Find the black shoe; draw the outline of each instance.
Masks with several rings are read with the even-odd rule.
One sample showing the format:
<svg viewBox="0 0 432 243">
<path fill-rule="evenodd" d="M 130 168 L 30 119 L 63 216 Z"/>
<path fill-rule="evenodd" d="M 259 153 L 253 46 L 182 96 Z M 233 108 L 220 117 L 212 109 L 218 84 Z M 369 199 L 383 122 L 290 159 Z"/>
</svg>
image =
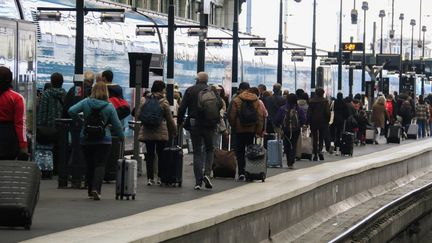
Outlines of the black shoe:
<svg viewBox="0 0 432 243">
<path fill-rule="evenodd" d="M 203 177 L 203 181 L 204 183 L 206 188 L 211 189 L 213 187 L 209 177 L 206 175 Z"/>
<path fill-rule="evenodd" d="M 319 160 L 322 161 L 324 160 L 324 158 L 323 154 L 319 154 Z"/>
<path fill-rule="evenodd" d="M 313 161 L 318 161 L 318 157 L 317 154 L 314 154 L 313 159 Z"/>
</svg>

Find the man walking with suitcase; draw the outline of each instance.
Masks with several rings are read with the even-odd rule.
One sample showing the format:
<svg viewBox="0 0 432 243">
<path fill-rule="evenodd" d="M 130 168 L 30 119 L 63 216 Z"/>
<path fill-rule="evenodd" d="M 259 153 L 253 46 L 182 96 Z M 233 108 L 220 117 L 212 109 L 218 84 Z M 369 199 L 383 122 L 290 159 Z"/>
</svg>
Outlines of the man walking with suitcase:
<svg viewBox="0 0 432 243">
<path fill-rule="evenodd" d="M 190 87 L 186 90 L 178 112 L 178 121 L 179 127 L 183 122 L 183 118 L 188 111 L 188 117 L 184 125 L 186 128 L 190 127 L 190 131 L 193 149 L 193 160 L 195 180 L 195 190 L 200 190 L 204 181 L 204 183 L 206 188 L 211 189 L 213 186 L 210 180 L 210 175 L 213 163 L 214 151 L 213 137 L 215 133 L 217 125 L 220 121 L 220 111 L 222 108 L 222 103 L 219 96 L 208 86 L 208 74 L 204 72 L 198 72 L 196 79 L 196 84 Z M 203 163 L 204 165 L 204 175 L 203 172 Z"/>
</svg>

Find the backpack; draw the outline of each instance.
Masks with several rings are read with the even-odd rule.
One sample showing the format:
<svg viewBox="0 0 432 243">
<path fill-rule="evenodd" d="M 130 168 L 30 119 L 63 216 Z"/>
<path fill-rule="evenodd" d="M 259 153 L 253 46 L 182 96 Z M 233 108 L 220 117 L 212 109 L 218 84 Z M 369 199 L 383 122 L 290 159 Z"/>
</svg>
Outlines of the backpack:
<svg viewBox="0 0 432 243">
<path fill-rule="evenodd" d="M 254 102 L 256 101 L 252 101 L 242 100 L 240 109 L 239 116 L 240 123 L 244 126 L 251 126 L 255 125 L 258 121 L 258 114 L 257 110 L 254 106 Z"/>
<path fill-rule="evenodd" d="M 144 104 L 141 108 L 138 120 L 139 119 L 143 125 L 150 127 L 158 127 L 162 122 L 164 118 L 164 112 L 161 106 L 158 98 L 152 94 L 152 95 L 146 97 L 146 100 Z"/>
<path fill-rule="evenodd" d="M 207 87 L 199 92 L 198 97 L 198 111 L 199 117 L 205 120 L 207 125 L 212 126 L 214 126 L 220 122 L 220 109 L 221 103 L 220 99 L 216 93 L 209 87 Z"/>
<path fill-rule="evenodd" d="M 408 100 L 404 100 L 402 104 L 400 110 L 400 114 L 403 116 L 407 116 L 411 115 L 412 108 L 410 102 Z"/>
<path fill-rule="evenodd" d="M 105 129 L 107 125 L 104 121 L 101 112 L 108 104 L 105 105 L 98 109 L 94 108 L 91 108 L 91 113 L 85 118 L 84 123 L 84 127 L 83 131 L 85 136 L 87 140 L 99 140 L 105 137 Z"/>
<path fill-rule="evenodd" d="M 285 110 L 285 115 L 283 121 L 283 130 L 290 133 L 301 130 L 300 129 L 300 124 L 298 112 L 296 108 L 293 108 L 289 110 Z"/>
<path fill-rule="evenodd" d="M 124 99 L 117 97 L 112 97 L 110 98 L 109 99 L 110 103 L 112 103 L 115 109 L 120 120 L 122 120 L 131 114 L 131 110 L 129 105 L 127 101 Z"/>
</svg>

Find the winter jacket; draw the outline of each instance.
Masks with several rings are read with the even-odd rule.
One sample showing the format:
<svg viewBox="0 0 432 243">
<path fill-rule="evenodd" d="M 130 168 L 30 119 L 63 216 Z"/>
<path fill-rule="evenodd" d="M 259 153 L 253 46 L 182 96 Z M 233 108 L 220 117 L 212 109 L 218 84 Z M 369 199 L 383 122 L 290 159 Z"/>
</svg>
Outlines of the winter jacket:
<svg viewBox="0 0 432 243">
<path fill-rule="evenodd" d="M 88 97 L 91 95 L 91 91 L 92 87 L 84 84 L 84 97 L 79 96 L 75 96 L 75 92 L 76 86 L 71 87 L 67 93 L 64 100 L 63 110 L 63 114 L 62 117 L 65 118 L 70 118 L 69 114 L 68 113 L 69 108 L 83 99 Z"/>
<path fill-rule="evenodd" d="M 55 119 L 62 117 L 63 111 L 63 104 L 66 91 L 62 88 L 49 88 L 43 92 L 39 105 L 39 109 L 37 113 L 37 125 L 40 126 L 55 127 Z"/>
<path fill-rule="evenodd" d="M 305 124 L 307 124 L 308 123 L 307 118 L 307 114 L 309 106 L 307 100 L 301 99 L 300 98 L 297 102 L 298 107 L 305 115 L 305 120 L 306 118 Z"/>
<path fill-rule="evenodd" d="M 429 105 L 424 103 L 425 104 L 417 104 L 416 109 L 416 116 L 417 120 L 427 120 L 429 116 Z"/>
<path fill-rule="evenodd" d="M 11 127 L 13 127 L 17 137 L 16 136 L 15 141 L 18 140 L 20 148 L 27 148 L 26 127 L 26 108 L 25 101 L 24 97 L 20 94 L 10 89 L 0 94 L 0 124 L 10 123 Z M 7 136 L 3 131 L 0 135 L 0 145 L 2 141 L 3 142 L 10 141 L 8 137 L 3 137 L 3 135 Z"/>
<path fill-rule="evenodd" d="M 328 100 L 322 97 L 315 97 L 310 99 L 309 103 L 308 116 L 308 121 L 309 121 L 312 128 L 323 128 L 329 125 L 330 115 L 330 108 Z"/>
<path fill-rule="evenodd" d="M 293 107 L 290 104 L 286 103 L 286 104 L 280 107 L 275 117 L 275 118 L 274 122 L 276 126 L 280 126 L 279 127 L 283 125 L 283 121 L 285 117 L 287 111 L 288 111 L 292 108 L 296 109 L 298 113 L 299 123 L 300 126 L 305 125 L 307 120 L 306 115 L 308 113 L 306 113 L 297 105 Z"/>
<path fill-rule="evenodd" d="M 184 116 L 186 115 L 186 110 L 188 114 L 188 118 L 192 118 L 197 119 L 197 126 L 204 125 L 205 121 L 201 119 L 200 118 L 198 112 L 198 96 L 199 92 L 208 87 L 209 87 L 207 84 L 203 83 L 199 83 L 195 85 L 188 88 L 185 92 L 178 111 L 178 115 L 177 119 L 179 124 L 183 123 Z M 222 102 L 221 104 L 221 109 L 222 107 Z"/>
<path fill-rule="evenodd" d="M 107 83 L 107 86 L 109 94 L 109 98 L 114 97 L 115 97 L 119 98 L 124 99 L 123 95 L 123 91 L 121 87 L 117 84 L 109 83 Z"/>
<path fill-rule="evenodd" d="M 103 122 L 107 125 L 105 129 L 105 137 L 97 141 L 86 141 L 84 134 L 82 129 L 81 134 L 81 144 L 85 145 L 90 144 L 111 144 L 111 131 L 123 141 L 124 137 L 122 126 L 115 110 L 112 104 L 107 101 L 91 98 L 86 98 L 71 107 L 68 112 L 72 119 L 79 119 L 79 113 L 83 112 L 84 116 L 84 124 L 87 117 L 89 116 L 93 109 L 102 109 L 100 114 L 102 115 Z M 112 125 L 110 129 L 108 125 Z"/>
<path fill-rule="evenodd" d="M 284 105 L 285 104 L 285 100 L 282 96 L 278 95 L 273 95 L 269 96 L 263 97 L 263 102 L 268 112 L 268 116 L 269 120 L 273 120 L 275 117 L 280 107 Z"/>
<path fill-rule="evenodd" d="M 176 135 L 176 126 L 171 112 L 169 103 L 162 93 L 153 93 L 151 94 L 147 94 L 146 98 L 143 98 L 141 104 L 141 108 L 145 103 L 146 99 L 153 94 L 159 101 L 159 103 L 164 113 L 164 119 L 158 127 L 147 127 L 146 125 L 142 125 L 140 130 L 139 139 L 141 142 L 150 141 L 168 141 L 170 136 L 173 137 Z M 139 118 L 139 111 L 137 116 Z"/>
<path fill-rule="evenodd" d="M 229 115 L 229 122 L 231 126 L 235 131 L 237 133 L 252 133 L 259 134 L 262 132 L 264 123 L 262 110 L 259 107 L 258 97 L 255 94 L 248 91 L 244 91 L 234 98 L 231 105 L 231 109 Z M 241 124 L 239 116 L 239 111 L 240 113 L 242 102 L 246 101 L 253 101 L 254 108 L 257 110 L 258 119 L 256 124 L 252 126 L 245 126 Z"/>
<path fill-rule="evenodd" d="M 384 104 L 375 103 L 372 108 L 372 120 L 374 123 L 376 128 L 384 128 L 385 126 L 385 122 L 387 115 L 387 113 Z"/>
<path fill-rule="evenodd" d="M 349 110 L 347 105 L 346 102 L 341 99 L 336 99 L 334 102 L 334 119 L 333 124 L 336 126 L 343 126 L 344 122 L 349 116 Z"/>
</svg>

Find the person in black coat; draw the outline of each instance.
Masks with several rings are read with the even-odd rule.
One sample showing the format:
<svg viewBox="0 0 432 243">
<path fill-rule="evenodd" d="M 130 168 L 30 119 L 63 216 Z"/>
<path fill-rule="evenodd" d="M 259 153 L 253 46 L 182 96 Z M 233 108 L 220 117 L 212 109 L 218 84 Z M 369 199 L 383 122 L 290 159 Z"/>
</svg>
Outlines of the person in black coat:
<svg viewBox="0 0 432 243">
<path fill-rule="evenodd" d="M 314 155 L 313 160 L 318 162 L 318 155 L 320 160 L 324 160 L 324 156 L 321 152 L 323 148 L 324 137 L 325 135 L 326 129 L 328 129 L 330 117 L 330 108 L 328 100 L 324 98 L 324 90 L 321 88 L 317 88 L 315 93 L 315 97 L 311 98 L 309 101 L 308 117 L 308 121 L 310 121 L 310 125 L 311 129 L 313 145 L 313 151 Z"/>
<path fill-rule="evenodd" d="M 343 94 L 339 92 L 335 101 L 334 102 L 334 116 L 333 125 L 332 123 L 334 130 L 334 137 L 335 145 L 336 149 L 341 147 L 340 146 L 340 142 L 341 134 L 343 130 L 344 123 L 349 116 L 349 112 L 348 107 L 346 103 L 343 99 Z"/>
</svg>

